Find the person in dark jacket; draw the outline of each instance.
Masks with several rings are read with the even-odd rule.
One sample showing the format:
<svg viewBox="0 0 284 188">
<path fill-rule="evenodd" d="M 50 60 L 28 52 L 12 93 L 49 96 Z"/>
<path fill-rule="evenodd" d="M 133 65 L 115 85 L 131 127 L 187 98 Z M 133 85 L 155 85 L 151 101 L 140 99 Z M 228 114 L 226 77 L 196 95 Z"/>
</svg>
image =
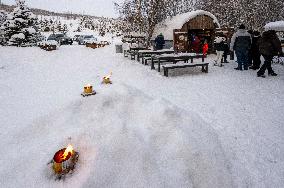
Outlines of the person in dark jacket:
<svg viewBox="0 0 284 188">
<path fill-rule="evenodd" d="M 252 64 L 252 60 L 253 62 L 252 57 L 252 50 L 250 47 L 248 54 L 248 66 L 251 66 Z M 252 40 L 253 36 L 253 30 L 249 30 L 247 31 L 250 35 Z"/>
<path fill-rule="evenodd" d="M 155 38 L 155 42 L 156 50 L 162 50 L 165 44 L 165 42 L 164 37 L 162 33 L 161 33 Z"/>
<path fill-rule="evenodd" d="M 259 49 L 259 41 L 261 37 L 260 32 L 256 31 L 253 32 L 252 43 L 251 52 L 253 64 L 252 65 L 250 68 L 250 69 L 257 70 L 260 68 L 261 61 L 260 59 L 261 55 Z"/>
<path fill-rule="evenodd" d="M 239 29 L 233 36 L 231 40 L 230 46 L 230 50 L 232 51 L 235 50 L 237 58 L 238 63 L 238 67 L 234 69 L 239 70 L 243 70 L 244 67 L 244 70 L 248 70 L 248 54 L 251 47 L 251 36 L 245 29 L 245 25 L 241 24 L 239 27 Z"/>
<path fill-rule="evenodd" d="M 268 30 L 263 33 L 262 37 L 259 42 L 259 49 L 261 54 L 264 58 L 265 60 L 263 65 L 257 73 L 257 76 L 260 77 L 265 77 L 264 74 L 267 68 L 268 71 L 268 75 L 274 76 L 278 76 L 277 75 L 272 69 L 271 64 L 272 61 L 274 56 L 281 55 L 283 54 L 281 43 L 276 33 L 276 31 L 272 30 Z"/>
<path fill-rule="evenodd" d="M 229 55 L 230 50 L 229 47 L 230 49 L 229 44 L 228 38 L 225 34 L 224 36 L 226 39 L 226 41 L 224 43 L 225 47 L 224 54 L 223 58 L 224 56 L 224 63 L 229 63 L 227 60 L 228 55 Z"/>
</svg>

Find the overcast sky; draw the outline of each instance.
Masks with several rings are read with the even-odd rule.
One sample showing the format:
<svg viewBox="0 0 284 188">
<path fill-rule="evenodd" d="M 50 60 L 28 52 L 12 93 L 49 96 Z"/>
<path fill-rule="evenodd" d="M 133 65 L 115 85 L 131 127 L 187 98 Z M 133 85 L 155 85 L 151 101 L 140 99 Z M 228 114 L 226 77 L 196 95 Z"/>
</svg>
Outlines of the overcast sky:
<svg viewBox="0 0 284 188">
<path fill-rule="evenodd" d="M 121 2 L 124 0 L 26 0 L 27 5 L 30 7 L 44 9 L 59 12 L 64 12 L 71 11 L 75 13 L 83 13 L 98 16 L 116 17 L 117 16 L 114 9 L 114 2 Z M 2 3 L 12 5 L 10 4 L 15 4 L 15 0 L 2 0 Z"/>
</svg>

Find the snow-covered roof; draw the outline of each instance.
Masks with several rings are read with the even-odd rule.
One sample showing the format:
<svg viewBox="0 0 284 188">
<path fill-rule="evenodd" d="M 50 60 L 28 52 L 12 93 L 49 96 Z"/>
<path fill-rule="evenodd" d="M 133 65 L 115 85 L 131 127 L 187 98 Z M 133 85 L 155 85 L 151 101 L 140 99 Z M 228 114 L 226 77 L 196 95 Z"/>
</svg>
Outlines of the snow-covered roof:
<svg viewBox="0 0 284 188">
<path fill-rule="evenodd" d="M 181 29 L 184 24 L 190 20 L 196 17 L 201 15 L 205 15 L 210 17 L 212 18 L 214 23 L 216 23 L 219 28 L 220 26 L 220 25 L 216 17 L 211 13 L 206 11 L 200 10 L 195 10 L 197 11 L 193 11 L 175 16 L 171 18 L 167 18 L 167 19 L 160 23 L 155 27 L 154 32 L 152 38 L 153 38 L 158 35 L 158 34 L 163 33 L 165 40 L 173 40 L 173 30 L 176 29 Z"/>
<path fill-rule="evenodd" d="M 266 31 L 268 30 L 283 31 L 284 31 L 284 21 L 278 21 L 274 22 L 271 22 L 265 25 L 265 27 L 264 27 Z"/>
</svg>

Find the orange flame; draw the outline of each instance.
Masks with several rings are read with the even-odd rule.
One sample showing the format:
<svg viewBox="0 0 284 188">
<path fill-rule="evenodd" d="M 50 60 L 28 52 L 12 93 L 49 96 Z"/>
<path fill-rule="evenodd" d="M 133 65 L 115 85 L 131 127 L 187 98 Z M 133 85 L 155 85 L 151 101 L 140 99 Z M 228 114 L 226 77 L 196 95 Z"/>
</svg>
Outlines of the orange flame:
<svg viewBox="0 0 284 188">
<path fill-rule="evenodd" d="M 64 159 L 67 158 L 68 154 L 71 153 L 72 154 L 73 153 L 73 149 L 72 145 L 68 145 L 68 146 L 65 150 L 63 156 Z"/>
</svg>

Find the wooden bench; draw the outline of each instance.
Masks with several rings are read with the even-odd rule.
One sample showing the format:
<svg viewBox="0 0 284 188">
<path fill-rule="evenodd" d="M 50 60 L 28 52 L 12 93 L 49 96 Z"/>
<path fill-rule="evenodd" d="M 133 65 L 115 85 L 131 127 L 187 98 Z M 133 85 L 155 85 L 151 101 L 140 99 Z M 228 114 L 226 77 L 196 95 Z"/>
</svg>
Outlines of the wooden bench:
<svg viewBox="0 0 284 188">
<path fill-rule="evenodd" d="M 158 72 L 160 72 L 161 63 L 171 62 L 171 63 L 175 64 L 180 61 L 183 61 L 184 63 L 188 63 L 190 59 L 191 64 L 192 64 L 194 59 L 202 58 L 202 63 L 204 63 L 204 56 L 203 54 L 185 53 L 184 54 L 180 53 L 182 54 L 173 55 L 169 54 L 169 55 L 166 54 L 158 56 L 152 56 L 151 69 L 155 69 L 154 63 L 158 63 Z"/>
<path fill-rule="evenodd" d="M 171 69 L 183 68 L 192 67 L 198 67 L 198 66 L 202 67 L 202 72 L 208 73 L 208 67 L 209 63 L 182 63 L 180 64 L 171 64 L 163 66 L 164 72 L 164 76 L 168 77 L 168 70 Z"/>
</svg>

